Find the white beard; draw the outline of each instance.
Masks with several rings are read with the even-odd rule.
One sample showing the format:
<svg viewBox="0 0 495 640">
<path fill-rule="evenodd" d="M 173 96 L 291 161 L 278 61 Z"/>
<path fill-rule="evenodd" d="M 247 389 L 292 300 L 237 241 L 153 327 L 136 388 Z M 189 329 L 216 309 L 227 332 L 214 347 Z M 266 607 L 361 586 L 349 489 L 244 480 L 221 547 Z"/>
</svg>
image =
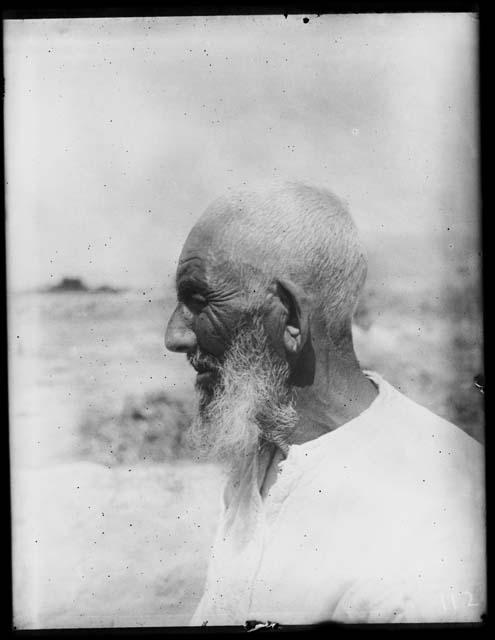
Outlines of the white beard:
<svg viewBox="0 0 495 640">
<path fill-rule="evenodd" d="M 288 382 L 290 372 L 287 363 L 268 350 L 266 335 L 259 319 L 255 318 L 239 334 L 226 354 L 217 383 L 212 393 L 200 388 L 198 405 L 189 434 L 191 442 L 203 459 L 221 463 L 229 471 L 234 471 L 242 466 L 244 461 L 252 455 L 263 441 L 282 445 L 297 425 L 297 416 L 293 400 L 293 393 Z"/>
</svg>

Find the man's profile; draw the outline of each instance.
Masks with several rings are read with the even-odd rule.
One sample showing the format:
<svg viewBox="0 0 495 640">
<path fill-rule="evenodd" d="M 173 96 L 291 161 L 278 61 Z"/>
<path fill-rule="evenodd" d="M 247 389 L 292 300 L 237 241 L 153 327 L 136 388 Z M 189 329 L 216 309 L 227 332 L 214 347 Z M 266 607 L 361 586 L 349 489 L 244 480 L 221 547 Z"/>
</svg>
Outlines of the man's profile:
<svg viewBox="0 0 495 640">
<path fill-rule="evenodd" d="M 212 551 L 204 594 L 190 624 L 244 625 L 248 619 L 286 624 L 308 624 L 326 621 L 363 622 L 414 622 L 479 621 L 485 606 L 483 448 L 462 430 L 405 397 L 377 373 L 361 369 L 353 348 L 351 319 L 366 277 L 366 258 L 347 207 L 329 191 L 294 181 L 256 189 L 238 190 L 213 202 L 190 232 L 180 256 L 176 279 L 178 303 L 166 330 L 166 348 L 185 354 L 197 372 L 198 407 L 191 431 L 199 453 L 220 462 L 229 474 L 222 500 L 222 514 Z"/>
</svg>

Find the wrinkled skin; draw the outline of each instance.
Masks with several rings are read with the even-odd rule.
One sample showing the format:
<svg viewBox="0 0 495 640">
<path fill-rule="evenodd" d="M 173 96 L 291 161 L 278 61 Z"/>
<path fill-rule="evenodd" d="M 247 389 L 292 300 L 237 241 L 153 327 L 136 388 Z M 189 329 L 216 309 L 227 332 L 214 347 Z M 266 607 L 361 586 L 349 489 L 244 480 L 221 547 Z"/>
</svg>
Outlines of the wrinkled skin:
<svg viewBox="0 0 495 640">
<path fill-rule="evenodd" d="M 225 278 L 224 274 L 232 275 L 232 267 L 219 250 L 208 249 L 210 239 L 208 230 L 200 232 L 195 227 L 188 238 L 181 254 L 176 276 L 178 304 L 168 324 L 166 335 L 166 345 L 169 350 L 186 353 L 191 364 L 198 371 L 197 384 L 207 386 L 211 385 L 217 377 L 222 360 L 238 329 L 252 309 L 249 305 L 249 293 L 232 277 Z M 302 336 L 299 329 L 301 310 L 296 298 L 305 298 L 292 284 L 276 282 L 267 292 L 261 312 L 271 348 L 281 357 L 287 360 L 292 370 L 291 383 L 301 387 L 311 384 L 314 377 L 315 358 L 308 326 Z M 293 326 L 287 331 L 288 324 Z"/>
<path fill-rule="evenodd" d="M 217 376 L 218 370 L 239 324 L 245 316 L 247 308 L 247 300 L 242 288 L 217 276 L 226 269 L 221 263 L 221 255 L 208 249 L 210 239 L 208 233 L 199 233 L 195 227 L 187 240 L 180 257 L 176 277 L 176 284 L 178 303 L 169 321 L 164 342 L 169 350 L 186 353 L 191 363 L 198 372 L 197 384 L 209 386 Z"/>
<path fill-rule="evenodd" d="M 181 259 L 177 273 L 177 285 L 178 305 L 171 320 L 170 330 L 176 327 L 182 327 L 182 345 L 185 350 L 189 350 L 197 345 L 201 350 L 218 358 L 222 357 L 229 343 L 229 339 L 243 314 L 243 295 L 241 291 L 232 287 L 222 286 L 215 286 L 208 274 L 204 260 L 197 255 Z"/>
</svg>

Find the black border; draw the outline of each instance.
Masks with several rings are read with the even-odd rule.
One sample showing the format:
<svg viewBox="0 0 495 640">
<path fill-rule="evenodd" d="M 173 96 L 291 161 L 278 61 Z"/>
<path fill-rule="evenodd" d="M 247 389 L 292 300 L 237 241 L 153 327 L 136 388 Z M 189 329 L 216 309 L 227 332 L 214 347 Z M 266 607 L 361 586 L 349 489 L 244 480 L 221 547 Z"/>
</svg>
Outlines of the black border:
<svg viewBox="0 0 495 640">
<path fill-rule="evenodd" d="M 490 343 L 488 299 L 488 219 L 490 208 L 489 188 L 492 179 L 487 161 L 489 125 L 492 110 L 488 108 L 489 90 L 487 81 L 489 72 L 488 53 L 491 36 L 486 7 L 488 3 L 462 0 L 427 1 L 387 0 L 343 0 L 316 4 L 291 2 L 266 4 L 253 2 L 240 4 L 228 3 L 203 3 L 199 0 L 187 3 L 129 4 L 124 2 L 105 2 L 102 6 L 77 3 L 50 2 L 49 6 L 37 7 L 31 2 L 16 2 L 10 7 L 2 7 L 2 20 L 77 18 L 240 15 L 299 15 L 313 19 L 326 14 L 375 13 L 409 13 L 468 12 L 477 14 L 479 23 L 479 129 L 481 208 L 480 226 L 482 251 L 483 327 L 485 381 L 487 377 L 488 351 Z M 4 561 L 3 574 L 7 588 L 3 591 L 2 632 L 16 636 L 30 638 L 81 638 L 89 635 L 93 637 L 118 637 L 195 636 L 199 634 L 245 634 L 247 629 L 239 626 L 213 627 L 151 627 L 18 630 L 13 627 L 12 575 L 12 534 L 9 525 L 6 557 Z M 450 633 L 485 631 L 490 627 L 488 612 L 480 623 L 436 623 L 356 624 L 327 623 L 311 625 L 279 625 L 276 632 L 296 634 L 317 633 L 329 634 L 342 631 L 446 631 Z M 7 513 L 11 526 L 10 463 L 8 429 L 3 429 L 5 462 L 2 466 L 6 496 L 3 513 Z M 7 320 L 6 243 L 5 224 L 0 226 L 0 247 L 4 252 L 4 259 L 0 261 L 0 285 L 4 291 L 2 317 Z M 1 355 L 5 374 L 1 378 L 5 400 L 2 404 L 5 425 L 9 425 L 7 352 L 8 336 L 5 322 L 3 349 Z M 490 412 L 489 403 L 485 394 L 485 459 L 487 516 L 486 521 L 488 546 L 489 518 L 489 462 L 486 454 L 490 439 L 488 424 Z M 4 131 L 2 126 L 0 137 L 3 152 L 0 161 L 0 171 L 4 177 Z M 6 220 L 5 201 L 5 183 L 2 179 L 2 198 L 3 220 Z M 0 32 L 0 50 L 3 64 L 3 28 Z M 489 578 L 490 555 L 487 548 L 487 569 Z M 2 95 L 4 96 L 4 77 L 2 72 Z M 490 584 L 488 579 L 487 596 L 489 602 Z M 4 116 L 2 99 L 0 115 Z"/>
<path fill-rule="evenodd" d="M 3 19 L 23 19 L 76 17 L 127 17 L 182 16 L 243 15 L 265 15 L 269 14 L 288 15 L 299 15 L 313 17 L 325 14 L 423 12 L 479 12 L 480 2 L 461 0 L 419 0 L 415 2 L 410 0 L 331 0 L 326 2 L 306 3 L 288 1 L 281 3 L 270 2 L 266 3 L 258 2 L 237 3 L 221 2 L 206 3 L 199 0 L 184 2 L 166 2 L 145 4 L 121 2 L 106 2 L 101 5 L 84 3 L 66 3 L 53 1 L 43 7 L 38 7 L 32 2 L 13 2 L 11 7 L 5 7 L 2 12 Z"/>
</svg>

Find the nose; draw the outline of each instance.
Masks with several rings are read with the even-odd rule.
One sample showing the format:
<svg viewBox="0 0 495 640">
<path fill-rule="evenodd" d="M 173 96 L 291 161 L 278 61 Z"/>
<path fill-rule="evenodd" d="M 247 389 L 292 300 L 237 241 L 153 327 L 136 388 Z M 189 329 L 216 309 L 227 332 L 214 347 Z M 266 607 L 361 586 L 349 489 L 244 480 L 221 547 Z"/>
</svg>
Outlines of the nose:
<svg viewBox="0 0 495 640">
<path fill-rule="evenodd" d="M 179 307 L 176 307 L 168 323 L 165 334 L 165 345 L 168 350 L 175 352 L 188 352 L 194 349 L 197 344 L 196 337 L 194 333 L 184 320 L 180 311 Z"/>
</svg>

